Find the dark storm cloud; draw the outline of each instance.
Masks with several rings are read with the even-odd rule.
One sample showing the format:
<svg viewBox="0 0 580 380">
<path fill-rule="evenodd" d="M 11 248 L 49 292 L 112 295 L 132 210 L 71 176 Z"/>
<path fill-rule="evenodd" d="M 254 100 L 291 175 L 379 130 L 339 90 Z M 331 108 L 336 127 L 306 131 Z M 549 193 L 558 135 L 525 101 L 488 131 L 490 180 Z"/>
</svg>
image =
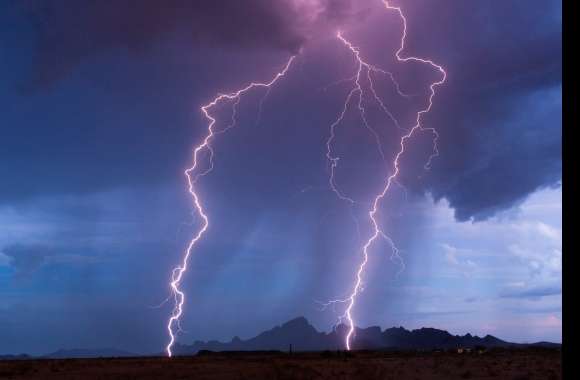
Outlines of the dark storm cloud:
<svg viewBox="0 0 580 380">
<path fill-rule="evenodd" d="M 401 3 L 408 20 L 407 53 L 432 58 L 443 65 L 449 74 L 447 83 L 439 89 L 432 112 L 425 119 L 425 123 L 438 129 L 440 153 L 431 170 L 418 182 L 415 175 L 422 170 L 423 158 L 414 157 L 417 166 L 402 173 L 404 183 L 419 192 L 429 191 L 437 199 L 446 198 L 460 220 L 484 219 L 521 202 L 529 194 L 540 188 L 557 185 L 561 178 L 561 7 L 560 1 L 464 2 L 420 0 Z M 187 33 L 196 41 L 213 46 L 260 48 L 270 51 L 296 52 L 308 39 L 319 38 L 330 26 L 366 20 L 369 14 L 385 14 L 380 1 L 359 2 L 330 0 L 306 2 L 253 0 L 249 1 L 122 0 L 88 1 L 49 2 L 30 0 L 27 8 L 36 22 L 37 47 L 33 78 L 34 88 L 44 87 L 62 78 L 89 57 L 121 49 L 139 52 L 173 33 Z M 163 89 L 159 84 L 146 83 L 167 98 L 170 90 L 178 101 L 171 101 L 162 109 L 163 99 L 146 99 L 156 105 L 146 111 L 159 110 L 158 120 L 134 113 L 129 122 L 118 128 L 116 115 L 126 111 L 119 108 L 101 125 L 96 111 L 84 121 L 79 117 L 73 121 L 65 119 L 45 139 L 53 144 L 63 144 L 63 153 L 56 151 L 44 165 L 55 179 L 44 183 L 49 188 L 60 182 L 74 191 L 91 191 L 99 180 L 113 185 L 138 178 L 147 178 L 150 173 L 170 173 L 173 168 L 182 167 L 184 160 L 173 153 L 186 150 L 199 137 L 183 132 L 192 125 L 182 111 L 199 100 L 182 89 Z M 195 95 L 205 97 L 223 86 L 207 83 L 209 90 L 199 85 L 213 72 L 200 67 L 189 67 L 185 70 L 197 73 L 186 79 L 183 72 L 162 79 L 196 86 Z M 401 31 L 397 17 L 379 20 L 388 30 L 375 31 L 370 24 L 368 36 L 387 57 L 393 53 L 384 49 Z M 91 143 L 71 150 L 101 158 L 103 151 L 97 142 L 108 139 L 107 154 L 97 163 L 86 163 L 84 158 L 62 164 L 68 157 L 66 149 L 86 139 Z M 14 190 L 13 186 L 0 192 L 15 197 L 39 192 L 33 185 Z M 157 126 L 162 124 L 185 126 L 167 133 Z M 90 139 L 86 128 L 98 129 L 102 139 Z M 103 174 L 88 175 L 81 162 Z M 16 131 L 18 145 L 31 138 Z M 137 135 L 145 140 L 137 151 L 134 142 Z M 318 72 L 321 68 L 304 65 L 301 70 Z M 227 80 L 231 67 L 215 77 Z M 145 124 L 149 130 L 160 129 L 150 134 L 139 134 Z M 134 157 L 149 157 L 148 168 Z M 288 99 L 288 103 L 299 108 L 301 99 Z M 188 52 L 203 54 L 195 43 Z M 122 85 L 136 86 L 136 78 L 132 78 Z M 148 97 L 152 90 L 144 87 L 140 91 Z M 80 173 L 77 180 L 69 178 L 71 172 Z M 83 122 L 83 130 L 71 125 Z M 321 108 L 319 113 L 335 111 Z M 159 170 L 148 170 L 155 164 Z"/>
<path fill-rule="evenodd" d="M 446 198 L 454 209 L 459 220 L 484 219 L 521 202 L 529 194 L 540 188 L 558 185 L 561 178 L 561 70 L 562 58 L 561 35 L 561 2 L 557 0 L 546 2 L 517 0 L 506 2 L 446 2 L 444 7 L 440 2 L 422 1 L 403 5 L 409 19 L 408 51 L 413 54 L 432 57 L 446 68 L 449 75 L 446 85 L 440 88 L 433 111 L 424 121 L 429 125 L 437 128 L 441 135 L 439 145 L 441 154 L 420 184 L 409 178 L 407 184 L 432 193 L 436 199 Z"/>
<path fill-rule="evenodd" d="M 87 58 L 112 49 L 123 48 L 135 52 L 141 51 L 174 32 L 186 33 L 195 42 L 234 47 L 279 49 L 296 52 L 305 40 L 297 28 L 301 18 L 286 1 L 250 0 L 245 1 L 225 0 L 202 0 L 198 1 L 178 0 L 94 0 L 49 2 L 41 0 L 32 0 L 27 2 L 26 10 L 35 26 L 37 38 L 34 87 L 44 87 L 67 75 L 70 70 Z"/>
</svg>

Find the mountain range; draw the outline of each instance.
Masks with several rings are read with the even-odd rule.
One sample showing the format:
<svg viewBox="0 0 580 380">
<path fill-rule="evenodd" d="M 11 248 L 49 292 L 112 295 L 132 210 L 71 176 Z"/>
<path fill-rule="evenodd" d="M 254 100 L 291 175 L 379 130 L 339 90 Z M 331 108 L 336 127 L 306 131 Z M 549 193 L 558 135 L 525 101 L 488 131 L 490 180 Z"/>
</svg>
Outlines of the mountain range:
<svg viewBox="0 0 580 380">
<path fill-rule="evenodd" d="M 349 330 L 347 325 L 339 325 L 328 333 L 318 331 L 303 317 L 299 317 L 245 340 L 235 337 L 230 342 L 208 341 L 196 341 L 190 345 L 176 344 L 173 351 L 177 355 L 194 355 L 201 351 L 288 351 L 292 345 L 292 351 L 309 351 L 344 350 L 344 338 Z M 562 347 L 559 343 L 541 342 L 527 344 L 511 343 L 489 335 L 482 337 L 474 336 L 470 334 L 462 335 L 453 335 L 446 331 L 433 328 L 423 328 L 412 330 L 408 330 L 402 327 L 395 327 L 382 330 L 377 326 L 365 328 L 356 328 L 351 347 L 356 350 L 366 349 L 371 350 L 421 350 L 462 348 L 470 348 L 481 346 L 488 348 L 500 347 L 509 348 L 534 346 L 553 348 Z M 74 358 L 121 357 L 134 357 L 146 355 L 133 353 L 112 348 L 102 349 L 62 349 L 46 355 L 35 357 L 23 354 L 19 355 L 0 355 L 0 360 L 23 360 L 36 358 L 51 359 Z M 165 353 L 156 353 L 148 356 L 163 356 Z"/>
<path fill-rule="evenodd" d="M 196 341 L 191 345 L 176 345 L 174 352 L 178 355 L 191 355 L 203 350 L 210 351 L 244 351 L 271 350 L 288 351 L 291 344 L 294 351 L 307 351 L 340 350 L 344 349 L 344 338 L 349 328 L 345 325 L 339 325 L 329 333 L 319 332 L 303 317 L 298 317 L 264 332 L 252 338 L 245 340 L 235 337 L 229 342 L 209 341 Z M 368 349 L 377 350 L 388 349 L 411 350 L 446 349 L 462 347 L 469 348 L 480 346 L 489 348 L 500 347 L 521 347 L 528 346 L 559 347 L 559 344 L 544 342 L 529 344 L 520 344 L 507 342 L 490 335 L 483 337 L 474 336 L 470 334 L 462 335 L 453 335 L 446 331 L 433 328 L 424 328 L 413 330 L 408 330 L 402 327 L 395 327 L 382 330 L 378 325 L 366 328 L 356 328 L 354 337 L 352 341 L 352 349 Z"/>
</svg>

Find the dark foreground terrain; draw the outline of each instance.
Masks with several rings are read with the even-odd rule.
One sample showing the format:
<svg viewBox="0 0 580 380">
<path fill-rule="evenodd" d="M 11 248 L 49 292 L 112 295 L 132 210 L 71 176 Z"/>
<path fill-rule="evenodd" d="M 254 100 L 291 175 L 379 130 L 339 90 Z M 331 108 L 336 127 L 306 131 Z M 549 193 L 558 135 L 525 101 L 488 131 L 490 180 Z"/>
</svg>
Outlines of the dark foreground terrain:
<svg viewBox="0 0 580 380">
<path fill-rule="evenodd" d="M 197 379 L 398 379 L 503 379 L 514 380 L 537 379 L 561 379 L 561 354 L 559 350 L 551 349 L 529 348 L 525 349 L 499 349 L 481 353 L 429 352 L 418 353 L 388 352 L 358 352 L 351 354 L 332 352 L 286 354 L 281 352 L 261 353 L 203 353 L 197 356 L 169 358 L 128 358 L 17 360 L 0 361 L 0 379 Z"/>
</svg>

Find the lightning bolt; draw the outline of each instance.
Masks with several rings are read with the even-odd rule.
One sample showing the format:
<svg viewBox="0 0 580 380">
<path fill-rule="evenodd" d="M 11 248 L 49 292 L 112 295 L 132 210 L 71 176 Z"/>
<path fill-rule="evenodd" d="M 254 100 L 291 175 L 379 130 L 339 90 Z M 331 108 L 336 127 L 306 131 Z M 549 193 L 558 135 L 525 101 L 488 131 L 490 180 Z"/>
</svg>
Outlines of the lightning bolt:
<svg viewBox="0 0 580 380">
<path fill-rule="evenodd" d="M 400 96 L 407 98 L 410 97 L 402 91 L 393 74 L 368 63 L 361 56 L 360 50 L 350 42 L 339 31 L 335 37 L 350 50 L 357 62 L 357 71 L 354 77 L 354 84 L 346 97 L 341 111 L 336 119 L 330 126 L 330 134 L 326 144 L 327 150 L 326 157 L 330 164 L 329 186 L 338 198 L 352 205 L 356 202 L 350 197 L 344 194 L 336 185 L 335 172 L 338 165 L 339 157 L 332 154 L 332 145 L 336 137 L 335 130 L 343 120 L 354 96 L 358 97 L 357 108 L 364 126 L 373 134 L 381 157 L 385 160 L 385 156 L 378 133 L 368 122 L 364 105 L 364 90 L 360 80 L 364 74 L 371 93 L 375 101 L 383 112 L 399 129 L 404 131 L 399 143 L 400 147 L 391 164 L 392 171 L 386 178 L 381 192 L 376 195 L 368 212 L 368 216 L 372 227 L 372 234 L 362 247 L 362 260 L 358 266 L 350 295 L 346 298 L 333 300 L 322 304 L 323 308 L 340 304 L 346 304 L 346 310 L 339 318 L 339 324 L 344 320 L 348 321 L 349 328 L 345 340 L 345 348 L 350 351 L 352 341 L 355 331 L 355 324 L 353 313 L 357 297 L 363 291 L 363 275 L 369 259 L 369 250 L 377 240 L 381 238 L 388 242 L 392 250 L 392 258 L 398 259 L 402 265 L 399 274 L 404 268 L 404 263 L 394 242 L 382 229 L 377 219 L 380 204 L 389 191 L 393 183 L 400 185 L 397 181 L 397 177 L 400 171 L 400 158 L 404 154 L 407 141 L 418 131 L 427 131 L 433 134 L 433 150 L 425 165 L 425 169 L 429 169 L 432 161 L 439 153 L 437 143 L 439 135 L 434 128 L 427 128 L 422 125 L 422 117 L 431 110 L 437 87 L 445 82 L 447 74 L 443 67 L 430 60 L 411 56 L 401 56 L 405 48 L 407 32 L 407 21 L 400 7 L 393 6 L 386 0 L 381 0 L 387 10 L 396 12 L 401 20 L 403 29 L 399 48 L 394 55 L 399 63 L 416 62 L 429 65 L 441 74 L 441 79 L 430 84 L 430 90 L 427 105 L 417 112 L 414 125 L 408 130 L 403 129 L 375 90 L 372 74 L 381 73 L 389 76 Z"/>
<path fill-rule="evenodd" d="M 400 139 L 398 152 L 388 166 L 391 170 L 384 180 L 382 190 L 371 203 L 368 215 L 372 228 L 372 234 L 362 247 L 362 259 L 357 268 L 351 292 L 346 298 L 334 300 L 323 304 L 324 307 L 337 304 L 346 304 L 346 310 L 338 321 L 347 320 L 349 327 L 345 340 L 346 350 L 351 350 L 351 343 L 355 330 L 355 323 L 353 313 L 357 297 L 363 289 L 363 275 L 369 259 L 369 250 L 378 239 L 384 239 L 392 248 L 392 257 L 400 261 L 402 271 L 405 266 L 393 241 L 382 229 L 377 219 L 380 204 L 389 191 L 393 183 L 400 186 L 397 180 L 400 169 L 400 158 L 404 153 L 407 142 L 418 131 L 427 131 L 433 134 L 433 150 L 425 165 L 425 169 L 429 169 L 432 161 L 439 153 L 437 144 L 439 136 L 436 129 L 422 126 L 422 117 L 431 110 L 437 87 L 445 82 L 447 74 L 443 68 L 431 60 L 412 56 L 401 56 L 405 48 L 407 32 L 407 21 L 400 7 L 393 6 L 386 0 L 381 0 L 387 10 L 396 12 L 402 23 L 403 29 L 400 45 L 394 56 L 399 63 L 415 62 L 428 65 L 438 71 L 442 76 L 440 80 L 431 83 L 427 105 L 417 112 L 414 124 L 410 129 L 403 128 L 375 89 L 374 76 L 381 75 L 389 77 L 400 97 L 411 98 L 402 89 L 392 73 L 368 63 L 362 58 L 360 50 L 338 32 L 336 37 L 353 55 L 357 63 L 356 75 L 335 83 L 354 82 L 346 97 L 340 113 L 330 126 L 330 133 L 326 143 L 326 157 L 330 165 L 330 173 L 328 181 L 330 188 L 340 200 L 347 202 L 351 207 L 351 216 L 359 230 L 359 225 L 352 208 L 357 202 L 339 189 L 336 179 L 336 171 L 340 157 L 334 154 L 333 145 L 336 138 L 336 129 L 342 122 L 354 99 L 363 125 L 374 138 L 379 153 L 383 161 L 387 162 L 379 134 L 367 119 L 365 105 L 366 93 L 365 88 L 366 84 L 374 101 L 383 113 L 403 134 Z M 200 108 L 203 115 L 207 121 L 207 134 L 200 144 L 193 149 L 193 165 L 184 171 L 188 184 L 188 190 L 192 198 L 195 211 L 201 219 L 201 226 L 190 241 L 179 265 L 172 270 L 170 286 L 174 301 L 174 307 L 167 323 L 169 341 L 166 347 L 167 356 L 171 357 L 177 333 L 181 331 L 180 320 L 183 313 L 185 294 L 180 287 L 182 279 L 188 268 L 188 263 L 193 250 L 209 227 L 209 219 L 203 208 L 200 198 L 195 189 L 198 180 L 212 171 L 214 153 L 211 144 L 216 135 L 223 133 L 236 125 L 237 108 L 243 95 L 253 89 L 262 88 L 266 91 L 259 104 L 258 123 L 261 116 L 262 106 L 273 85 L 286 75 L 296 56 L 291 56 L 284 67 L 268 82 L 253 82 L 239 90 L 226 94 L 219 94 L 211 101 Z M 212 108 L 223 102 L 230 102 L 232 106 L 231 122 L 224 128 L 218 131 L 214 130 L 217 120 L 212 114 Z M 200 154 L 208 152 L 208 164 L 206 170 L 200 170 Z"/>
<path fill-rule="evenodd" d="M 200 144 L 193 149 L 193 165 L 184 171 L 188 184 L 188 190 L 192 198 L 194 207 L 202 222 L 201 226 L 187 246 L 181 261 L 171 272 L 170 288 L 174 298 L 175 304 L 167 324 L 167 329 L 169 337 L 169 341 L 166 347 L 166 352 L 169 357 L 173 356 L 172 348 L 176 339 L 177 332 L 182 330 L 180 326 L 180 319 L 183 313 L 185 294 L 180 287 L 182 279 L 188 268 L 188 263 L 193 250 L 209 227 L 209 219 L 204 209 L 199 196 L 195 190 L 195 186 L 198 180 L 213 170 L 213 162 L 214 152 L 210 144 L 216 135 L 223 133 L 236 125 L 237 107 L 243 95 L 251 90 L 258 88 L 266 89 L 266 97 L 273 85 L 286 75 L 296 57 L 291 56 L 284 67 L 268 82 L 252 82 L 245 87 L 234 92 L 226 94 L 219 94 L 211 101 L 200 108 L 201 112 L 208 123 L 207 128 L 207 134 Z M 212 108 L 223 102 L 232 102 L 232 116 L 230 124 L 220 131 L 215 131 L 214 127 L 217 121 L 211 112 Z M 199 172 L 200 160 L 199 155 L 206 150 L 209 154 L 209 167 L 203 171 Z M 264 97 L 260 104 L 260 108 L 263 101 Z"/>
<path fill-rule="evenodd" d="M 336 82 L 335 84 L 345 81 L 354 81 L 354 85 L 349 92 L 343 105 L 342 110 L 330 127 L 330 135 L 326 142 L 326 157 L 330 165 L 330 170 L 329 183 L 330 187 L 339 199 L 349 202 L 351 205 L 356 203 L 353 199 L 345 195 L 337 186 L 335 177 L 335 173 L 340 157 L 333 155 L 332 148 L 333 143 L 336 137 L 336 129 L 343 120 L 351 102 L 353 97 L 357 96 L 357 107 L 364 125 L 374 137 L 379 153 L 384 161 L 386 161 L 384 150 L 380 141 L 380 137 L 377 132 L 369 123 L 366 116 L 366 110 L 364 106 L 364 96 L 365 92 L 361 83 L 363 72 L 368 82 L 373 97 L 379 105 L 381 109 L 388 117 L 399 129 L 403 129 L 400 125 L 398 121 L 388 109 L 381 98 L 376 92 L 372 78 L 372 73 L 381 73 L 389 76 L 394 84 L 398 94 L 406 98 L 410 97 L 402 91 L 399 84 L 395 79 L 392 73 L 376 67 L 367 63 L 361 58 L 360 51 L 342 36 L 341 32 L 337 32 L 337 37 L 341 42 L 347 46 L 354 55 L 358 63 L 356 73 L 353 77 Z"/>
</svg>

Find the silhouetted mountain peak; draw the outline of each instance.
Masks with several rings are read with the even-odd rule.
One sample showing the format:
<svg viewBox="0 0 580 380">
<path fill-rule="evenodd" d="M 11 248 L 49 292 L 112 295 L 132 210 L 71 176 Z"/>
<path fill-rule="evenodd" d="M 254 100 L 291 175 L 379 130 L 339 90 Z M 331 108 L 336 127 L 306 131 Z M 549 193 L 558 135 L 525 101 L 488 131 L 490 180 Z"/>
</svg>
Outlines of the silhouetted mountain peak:
<svg viewBox="0 0 580 380">
<path fill-rule="evenodd" d="M 298 317 L 272 329 L 259 334 L 254 338 L 245 341 L 245 344 L 253 349 L 281 349 L 286 350 L 292 343 L 296 348 L 303 344 L 302 350 L 304 350 L 319 339 L 320 333 L 303 317 Z"/>
<path fill-rule="evenodd" d="M 308 321 L 305 317 L 301 316 L 293 319 L 281 325 L 281 329 L 285 329 L 303 331 L 312 331 L 312 330 L 316 331 L 314 328 Z"/>
<path fill-rule="evenodd" d="M 369 326 L 371 327 L 363 328 L 357 328 L 361 331 L 365 331 L 371 333 L 382 333 L 381 327 L 379 326 Z"/>
</svg>

